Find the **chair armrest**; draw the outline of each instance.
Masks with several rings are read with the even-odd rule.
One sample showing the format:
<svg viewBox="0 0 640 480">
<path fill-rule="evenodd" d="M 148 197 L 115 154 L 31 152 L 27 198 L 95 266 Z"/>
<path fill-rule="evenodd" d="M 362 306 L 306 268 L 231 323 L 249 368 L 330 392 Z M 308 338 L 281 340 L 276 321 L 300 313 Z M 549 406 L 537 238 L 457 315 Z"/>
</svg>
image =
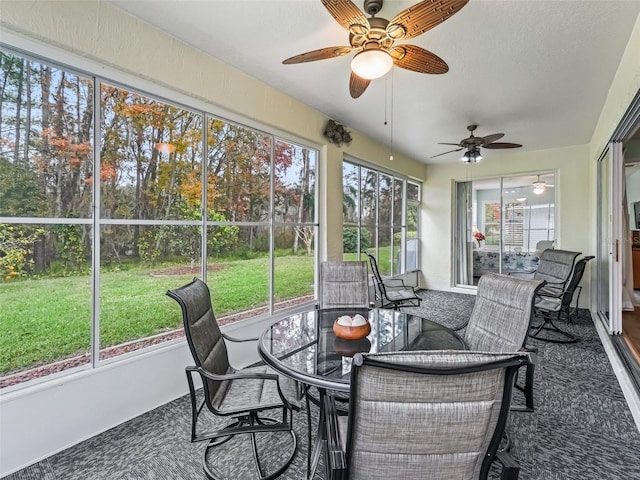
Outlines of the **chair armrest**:
<svg viewBox="0 0 640 480">
<path fill-rule="evenodd" d="M 245 338 L 241 339 L 239 338 L 233 337 L 221 331 L 223 338 L 229 341 L 237 343 L 244 342 L 253 341 L 257 341 L 260 339 L 258 338 Z"/>
<path fill-rule="evenodd" d="M 335 480 L 346 480 L 347 471 L 346 456 L 341 438 L 338 420 L 338 413 L 334 398 L 330 393 L 324 396 L 325 421 L 327 448 L 327 457 L 330 474 L 330 479 Z"/>
<path fill-rule="evenodd" d="M 411 291 L 415 296 L 416 292 L 415 287 L 408 285 L 406 285 L 402 279 L 390 279 L 383 282 L 386 289 L 391 291 L 396 290 L 406 290 Z"/>
<path fill-rule="evenodd" d="M 543 297 L 560 298 L 564 295 L 565 291 L 565 286 L 566 282 L 546 282 L 536 291 L 536 296 Z"/>
<path fill-rule="evenodd" d="M 399 278 L 388 278 L 390 279 L 385 279 L 383 280 L 383 284 L 388 288 L 411 288 L 407 286 L 406 286 L 403 280 Z"/>
<path fill-rule="evenodd" d="M 295 409 L 283 393 L 280 384 L 280 378 L 278 374 L 272 373 L 246 372 L 240 371 L 221 375 L 212 373 L 205 370 L 201 367 L 191 366 L 187 366 L 185 369 L 188 377 L 195 373 L 201 374 L 201 377 L 214 381 L 251 380 L 260 380 L 275 381 L 278 394 L 283 404 L 290 409 Z M 189 378 L 190 389 L 193 381 Z"/>
<path fill-rule="evenodd" d="M 249 373 L 243 372 L 242 371 L 225 374 L 215 374 L 203 369 L 202 367 L 188 366 L 184 369 L 188 372 L 196 372 L 207 379 L 215 381 L 223 381 L 243 379 L 251 379 L 272 380 L 279 381 L 279 377 L 277 374 L 253 372 Z"/>
<path fill-rule="evenodd" d="M 524 365 L 520 368 L 524 367 L 528 367 L 530 365 L 534 365 L 534 366 L 538 364 L 538 349 L 535 347 L 530 348 L 528 347 L 524 347 L 520 349 L 521 350 L 519 351 L 528 353 L 529 360 L 528 364 Z"/>
</svg>

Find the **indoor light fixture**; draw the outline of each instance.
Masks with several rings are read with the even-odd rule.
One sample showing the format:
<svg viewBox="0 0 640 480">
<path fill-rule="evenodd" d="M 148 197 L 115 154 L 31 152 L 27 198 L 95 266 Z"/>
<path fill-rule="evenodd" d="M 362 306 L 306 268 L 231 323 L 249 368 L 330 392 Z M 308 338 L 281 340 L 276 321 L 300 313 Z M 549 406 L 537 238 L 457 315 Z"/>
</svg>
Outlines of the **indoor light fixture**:
<svg viewBox="0 0 640 480">
<path fill-rule="evenodd" d="M 463 154 L 462 161 L 465 163 L 476 163 L 482 160 L 482 156 L 478 150 L 469 150 Z"/>
<path fill-rule="evenodd" d="M 546 184 L 545 182 L 540 180 L 540 175 L 537 175 L 537 181 L 532 183 L 533 189 L 533 193 L 537 195 L 540 195 L 544 193 L 546 189 Z"/>
<path fill-rule="evenodd" d="M 351 63 L 351 70 L 360 78 L 371 80 L 381 77 L 387 73 L 393 65 L 393 59 L 388 53 L 380 49 L 377 42 L 369 42 L 362 51 L 355 55 Z"/>
<path fill-rule="evenodd" d="M 527 200 L 527 197 L 520 197 L 515 199 L 519 202 L 523 202 Z"/>
<path fill-rule="evenodd" d="M 537 182 L 533 184 L 533 193 L 537 195 L 539 195 L 545 192 L 545 188 L 543 183 L 541 182 Z"/>
</svg>

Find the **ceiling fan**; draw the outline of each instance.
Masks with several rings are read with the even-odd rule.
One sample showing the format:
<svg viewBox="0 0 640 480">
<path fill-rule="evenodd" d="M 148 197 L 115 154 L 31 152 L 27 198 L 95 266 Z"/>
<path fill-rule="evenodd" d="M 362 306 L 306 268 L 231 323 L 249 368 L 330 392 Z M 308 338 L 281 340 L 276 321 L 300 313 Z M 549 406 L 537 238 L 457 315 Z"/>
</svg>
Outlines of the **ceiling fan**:
<svg viewBox="0 0 640 480">
<path fill-rule="evenodd" d="M 533 193 L 539 195 L 545 192 L 547 187 L 554 187 L 554 185 L 546 183 L 544 180 L 540 181 L 540 176 L 538 173 L 536 181 L 532 183 L 532 189 Z"/>
<path fill-rule="evenodd" d="M 448 72 L 449 66 L 436 55 L 418 46 L 406 44 L 396 45 L 395 42 L 416 37 L 441 23 L 464 7 L 469 0 L 425 0 L 404 10 L 390 20 L 375 16 L 382 8 L 383 0 L 364 0 L 364 9 L 370 15 L 370 19 L 350 0 L 321 0 L 324 6 L 338 23 L 349 31 L 349 46 L 337 46 L 324 48 L 300 54 L 284 60 L 282 64 L 295 64 L 338 57 L 357 52 L 351 63 L 352 72 L 350 78 L 349 88 L 352 98 L 357 98 L 362 95 L 372 80 L 386 74 L 394 64 L 399 67 L 420 73 L 441 74 Z"/>
<path fill-rule="evenodd" d="M 459 143 L 438 143 L 442 145 L 453 145 L 461 147 L 430 157 L 435 158 L 442 155 L 467 149 L 461 160 L 466 163 L 474 163 L 479 161 L 483 158 L 480 152 L 480 148 L 495 149 L 520 148 L 522 145 L 514 143 L 502 142 L 496 142 L 505 135 L 502 133 L 497 133 L 481 137 L 476 137 L 473 133 L 477 127 L 475 124 L 467 126 L 467 130 L 471 133 L 469 137 L 461 140 Z"/>
</svg>

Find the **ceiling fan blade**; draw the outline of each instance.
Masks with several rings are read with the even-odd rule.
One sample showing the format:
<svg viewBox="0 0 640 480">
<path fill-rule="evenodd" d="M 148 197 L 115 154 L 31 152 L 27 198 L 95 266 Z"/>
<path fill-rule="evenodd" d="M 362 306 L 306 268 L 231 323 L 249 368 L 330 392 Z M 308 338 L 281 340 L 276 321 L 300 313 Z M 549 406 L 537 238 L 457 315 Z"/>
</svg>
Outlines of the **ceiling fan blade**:
<svg viewBox="0 0 640 480">
<path fill-rule="evenodd" d="M 402 45 L 391 48 L 389 52 L 394 60 L 394 64 L 402 68 L 420 73 L 435 74 L 443 74 L 447 72 L 449 68 L 445 61 L 436 55 L 420 47 L 413 45 Z"/>
<path fill-rule="evenodd" d="M 364 92 L 368 86 L 370 84 L 371 80 L 361 78 L 355 74 L 356 73 L 351 72 L 349 86 L 349 90 L 351 95 L 353 99 L 360 97 Z"/>
<path fill-rule="evenodd" d="M 351 47 L 339 46 L 334 47 L 328 47 L 308 52 L 291 57 L 281 62 L 284 64 L 295 64 L 308 62 L 332 58 L 346 55 L 353 50 Z"/>
<path fill-rule="evenodd" d="M 459 143 L 446 143 L 440 142 L 437 144 L 443 145 L 460 146 Z"/>
<path fill-rule="evenodd" d="M 463 148 L 460 148 L 452 150 L 433 156 L 429 158 L 435 158 L 449 153 L 456 152 L 463 150 Z"/>
<path fill-rule="evenodd" d="M 494 134 L 479 138 L 481 139 L 484 145 L 492 143 L 498 140 L 504 136 L 504 134 L 502 133 L 498 133 Z"/>
<path fill-rule="evenodd" d="M 522 147 L 522 145 L 514 143 L 502 142 L 493 142 L 495 143 L 491 143 L 484 145 L 482 145 L 483 148 L 492 149 L 503 149 L 514 148 L 518 148 Z"/>
<path fill-rule="evenodd" d="M 466 0 L 425 0 L 410 7 L 396 15 L 389 23 L 387 27 L 387 32 L 389 36 L 395 40 L 412 38 L 425 32 L 438 25 L 456 13 L 469 2 Z M 323 3 L 331 3 L 330 0 L 323 0 Z"/>
<path fill-rule="evenodd" d="M 350 0 L 321 0 L 324 6 L 338 23 L 349 31 L 353 25 L 360 25 L 369 30 L 369 23 L 363 12 Z"/>
</svg>

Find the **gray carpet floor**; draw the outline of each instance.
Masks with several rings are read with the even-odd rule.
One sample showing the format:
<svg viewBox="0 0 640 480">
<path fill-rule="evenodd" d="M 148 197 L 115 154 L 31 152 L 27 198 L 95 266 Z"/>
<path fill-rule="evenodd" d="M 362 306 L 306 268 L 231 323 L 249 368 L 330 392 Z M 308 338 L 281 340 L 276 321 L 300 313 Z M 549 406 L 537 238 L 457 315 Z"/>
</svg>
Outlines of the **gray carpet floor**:
<svg viewBox="0 0 640 480">
<path fill-rule="evenodd" d="M 556 344 L 530 339 L 528 345 L 539 349 L 535 380 L 536 411 L 532 413 L 511 412 L 508 428 L 513 445 L 512 452 L 521 464 L 520 480 L 640 480 L 640 436 L 588 312 L 580 311 L 573 324 L 559 322 L 562 327 L 581 337 L 576 344 Z M 108 480 L 205 479 L 201 466 L 203 445 L 189 443 L 190 419 L 189 399 L 185 396 L 90 439 L 9 476 L 7 480 Z M 476 297 L 460 294 L 421 290 L 422 307 L 407 310 L 451 327 L 460 326 L 469 316 Z M 304 478 L 307 447 L 305 413 L 297 413 L 294 420 L 299 449 L 292 465 L 280 478 L 287 480 Z M 237 460 L 245 446 L 229 445 L 229 450 L 218 455 L 215 463 L 234 472 L 230 478 L 241 480 L 252 478 Z M 270 442 L 258 447 L 273 453 L 272 460 L 280 449 Z M 520 402 L 521 395 L 516 392 L 514 403 Z M 492 471 L 491 478 L 499 478 L 497 471 Z M 323 479 L 319 472 L 315 478 Z"/>
</svg>

